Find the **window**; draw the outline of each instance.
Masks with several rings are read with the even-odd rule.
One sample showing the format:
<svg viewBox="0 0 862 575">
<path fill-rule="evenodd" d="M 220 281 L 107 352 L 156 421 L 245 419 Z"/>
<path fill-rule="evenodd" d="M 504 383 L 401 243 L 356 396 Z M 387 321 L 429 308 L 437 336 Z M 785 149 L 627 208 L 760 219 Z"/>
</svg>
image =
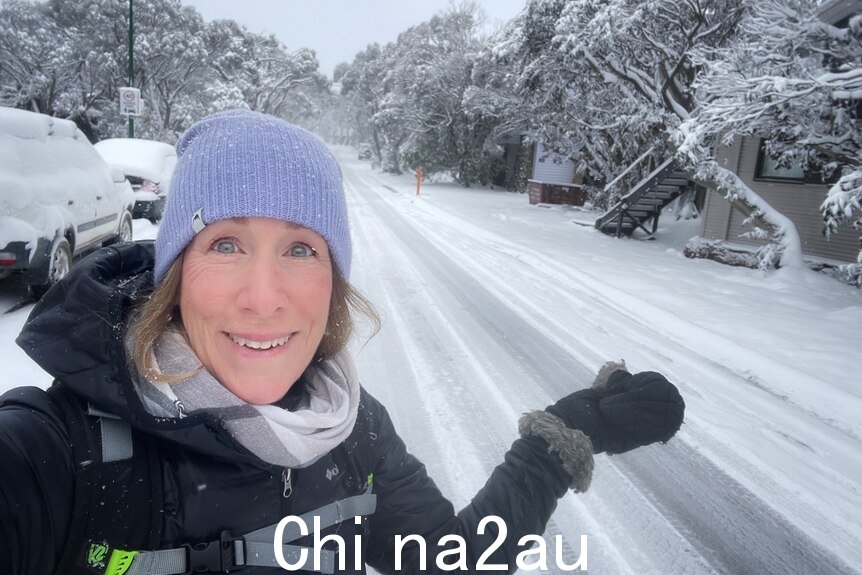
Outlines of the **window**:
<svg viewBox="0 0 862 575">
<path fill-rule="evenodd" d="M 765 180 L 789 182 L 823 184 L 836 183 L 840 175 L 840 170 L 835 170 L 833 174 L 826 179 L 821 171 L 805 171 L 802 166 L 798 164 L 786 166 L 779 166 L 778 161 L 769 156 L 765 148 L 765 140 L 761 140 L 759 147 L 755 173 L 755 180 Z"/>
<path fill-rule="evenodd" d="M 767 179 L 788 180 L 803 182 L 805 181 L 805 174 L 801 165 L 793 165 L 786 167 L 780 167 L 777 160 L 769 156 L 765 151 L 765 147 L 761 144 L 758 155 L 758 162 L 756 174 L 757 178 Z"/>
</svg>

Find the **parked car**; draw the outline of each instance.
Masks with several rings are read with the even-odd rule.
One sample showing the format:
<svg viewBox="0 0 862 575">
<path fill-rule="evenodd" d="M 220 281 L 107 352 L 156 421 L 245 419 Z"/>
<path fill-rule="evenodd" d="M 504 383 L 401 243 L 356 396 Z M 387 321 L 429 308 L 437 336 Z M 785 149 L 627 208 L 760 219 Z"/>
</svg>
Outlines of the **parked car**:
<svg viewBox="0 0 862 575">
<path fill-rule="evenodd" d="M 145 218 L 156 224 L 161 218 L 177 158 L 174 147 L 166 143 L 143 139 L 116 138 L 101 141 L 95 144 L 95 148 L 110 166 L 121 169 L 130 182 L 135 193 L 135 201 L 133 211 L 133 218 Z"/>
<path fill-rule="evenodd" d="M 14 273 L 22 273 L 32 295 L 39 297 L 69 272 L 75 257 L 87 250 L 118 241 L 130 241 L 132 237 L 132 190 L 121 171 L 110 168 L 73 122 L 27 111 L 0 107 L 0 280 Z"/>
</svg>

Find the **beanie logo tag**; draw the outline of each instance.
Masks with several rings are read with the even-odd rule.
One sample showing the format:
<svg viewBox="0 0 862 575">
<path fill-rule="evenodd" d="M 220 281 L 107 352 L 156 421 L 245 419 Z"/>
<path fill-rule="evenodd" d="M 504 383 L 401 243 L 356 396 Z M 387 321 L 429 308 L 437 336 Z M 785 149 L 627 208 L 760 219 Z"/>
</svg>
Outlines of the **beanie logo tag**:
<svg viewBox="0 0 862 575">
<path fill-rule="evenodd" d="M 194 232 L 196 234 L 203 230 L 206 224 L 203 221 L 202 216 L 202 212 L 203 208 L 200 208 L 194 213 L 191 224 Z"/>
</svg>

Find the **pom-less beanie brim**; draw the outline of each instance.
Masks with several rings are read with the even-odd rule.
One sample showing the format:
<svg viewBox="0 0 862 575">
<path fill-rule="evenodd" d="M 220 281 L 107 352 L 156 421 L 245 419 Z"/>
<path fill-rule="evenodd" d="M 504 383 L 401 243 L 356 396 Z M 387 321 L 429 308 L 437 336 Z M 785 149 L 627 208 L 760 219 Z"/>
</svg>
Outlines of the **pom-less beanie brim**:
<svg viewBox="0 0 862 575">
<path fill-rule="evenodd" d="M 341 172 L 338 162 L 322 140 L 305 130 L 273 117 L 244 110 L 234 110 L 206 117 L 184 133 L 177 144 L 178 160 L 156 242 L 155 282 L 159 283 L 173 262 L 191 241 L 200 226 L 226 219 L 242 217 L 271 217 L 304 226 L 317 232 L 326 240 L 338 270 L 344 278 L 349 278 L 351 259 L 351 243 Z"/>
</svg>

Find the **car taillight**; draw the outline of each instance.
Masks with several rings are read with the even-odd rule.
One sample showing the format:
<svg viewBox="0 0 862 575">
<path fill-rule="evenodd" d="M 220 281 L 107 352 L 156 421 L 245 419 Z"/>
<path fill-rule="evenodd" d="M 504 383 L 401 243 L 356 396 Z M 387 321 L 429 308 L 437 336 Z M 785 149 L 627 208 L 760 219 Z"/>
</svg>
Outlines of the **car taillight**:
<svg viewBox="0 0 862 575">
<path fill-rule="evenodd" d="M 0 266 L 11 266 L 15 264 L 17 260 L 16 255 L 13 253 L 0 252 Z"/>
</svg>

